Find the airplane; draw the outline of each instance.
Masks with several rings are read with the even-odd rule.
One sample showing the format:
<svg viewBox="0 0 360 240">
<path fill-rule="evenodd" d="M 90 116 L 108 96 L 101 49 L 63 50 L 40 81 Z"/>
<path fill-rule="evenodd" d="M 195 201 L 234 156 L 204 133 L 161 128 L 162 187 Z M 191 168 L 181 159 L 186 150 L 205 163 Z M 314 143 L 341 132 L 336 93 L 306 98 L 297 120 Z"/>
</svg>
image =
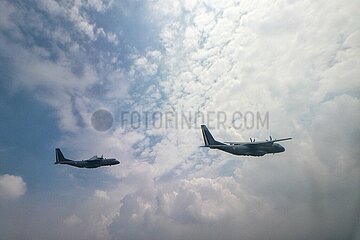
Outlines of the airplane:
<svg viewBox="0 0 360 240">
<path fill-rule="evenodd" d="M 97 168 L 103 166 L 107 166 L 116 165 L 120 163 L 119 161 L 113 158 L 109 159 L 103 158 L 103 156 L 99 157 L 96 155 L 91 158 L 87 160 L 84 160 L 76 161 L 65 158 L 59 148 L 56 148 L 56 159 L 55 164 L 65 164 L 80 168 Z"/>
<path fill-rule="evenodd" d="M 205 145 L 200 147 L 207 147 L 211 149 L 218 149 L 235 155 L 252 156 L 264 156 L 265 154 L 285 152 L 285 148 L 276 142 L 278 142 L 292 139 L 293 138 L 274 139 L 274 141 L 270 135 L 270 140 L 255 142 L 255 139 L 250 138 L 250 142 L 220 142 L 215 140 L 206 126 L 207 125 L 201 125 L 202 132 L 205 144 Z"/>
</svg>

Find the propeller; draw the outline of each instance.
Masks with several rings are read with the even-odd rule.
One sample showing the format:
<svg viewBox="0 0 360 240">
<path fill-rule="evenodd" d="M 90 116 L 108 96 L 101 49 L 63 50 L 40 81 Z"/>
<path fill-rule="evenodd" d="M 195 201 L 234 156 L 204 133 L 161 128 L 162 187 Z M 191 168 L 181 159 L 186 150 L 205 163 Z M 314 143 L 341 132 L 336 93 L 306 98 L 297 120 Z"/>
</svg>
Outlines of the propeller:
<svg viewBox="0 0 360 240">
<path fill-rule="evenodd" d="M 269 136 L 269 140 L 266 139 L 266 142 L 271 141 L 273 140 L 271 136 Z"/>
</svg>

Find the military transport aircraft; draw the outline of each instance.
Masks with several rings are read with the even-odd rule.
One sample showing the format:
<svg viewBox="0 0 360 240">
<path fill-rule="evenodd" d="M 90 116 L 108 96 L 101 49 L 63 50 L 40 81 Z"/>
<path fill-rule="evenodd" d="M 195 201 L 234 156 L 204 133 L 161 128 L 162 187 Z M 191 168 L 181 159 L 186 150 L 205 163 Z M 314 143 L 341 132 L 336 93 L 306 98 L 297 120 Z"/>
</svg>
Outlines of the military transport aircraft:
<svg viewBox="0 0 360 240">
<path fill-rule="evenodd" d="M 55 164 L 65 164 L 80 168 L 97 168 L 103 166 L 107 166 L 116 165 L 120 163 L 119 161 L 113 158 L 109 159 L 103 158 L 103 156 L 99 157 L 95 155 L 91 158 L 87 160 L 73 161 L 75 160 L 66 159 L 59 148 L 56 148 L 56 159 Z"/>
<path fill-rule="evenodd" d="M 285 151 L 285 148 L 276 142 L 289 140 L 293 138 L 286 138 L 275 140 L 273 140 L 270 135 L 270 140 L 255 142 L 255 139 L 250 138 L 250 142 L 220 142 L 215 140 L 208 129 L 205 125 L 201 125 L 202 132 L 205 144 L 205 145 L 200 147 L 208 147 L 212 149 L 218 149 L 235 155 L 254 156 L 264 156 L 262 155 L 273 153 L 273 154 L 283 152 Z"/>
</svg>

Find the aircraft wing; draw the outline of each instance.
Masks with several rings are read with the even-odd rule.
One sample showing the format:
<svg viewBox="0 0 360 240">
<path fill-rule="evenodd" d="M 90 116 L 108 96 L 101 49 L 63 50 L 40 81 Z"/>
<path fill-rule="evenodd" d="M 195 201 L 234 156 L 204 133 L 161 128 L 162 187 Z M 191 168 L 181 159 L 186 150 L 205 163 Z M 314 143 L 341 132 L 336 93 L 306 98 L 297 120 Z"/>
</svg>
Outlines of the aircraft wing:
<svg viewBox="0 0 360 240">
<path fill-rule="evenodd" d="M 290 140 L 293 138 L 289 137 L 288 138 L 278 139 L 276 139 L 269 142 L 276 142 L 283 141 Z"/>
<path fill-rule="evenodd" d="M 245 146 L 253 145 L 251 146 L 258 145 L 270 145 L 274 143 L 275 142 L 285 141 L 288 140 L 293 139 L 289 137 L 290 138 L 276 139 L 267 141 L 251 142 L 224 142 L 229 144 L 232 145 L 247 145 Z"/>
</svg>

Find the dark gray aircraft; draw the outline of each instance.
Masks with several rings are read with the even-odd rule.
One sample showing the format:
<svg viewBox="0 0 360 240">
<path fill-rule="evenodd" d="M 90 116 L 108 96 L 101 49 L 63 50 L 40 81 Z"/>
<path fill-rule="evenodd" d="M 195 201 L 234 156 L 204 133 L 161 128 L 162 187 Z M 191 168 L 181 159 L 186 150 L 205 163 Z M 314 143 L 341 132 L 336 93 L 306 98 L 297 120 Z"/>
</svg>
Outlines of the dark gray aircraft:
<svg viewBox="0 0 360 240">
<path fill-rule="evenodd" d="M 107 166 L 116 165 L 120 163 L 119 161 L 113 158 L 109 159 L 103 158 L 103 156 L 99 157 L 95 155 L 91 158 L 87 160 L 73 161 L 75 160 L 66 159 L 59 148 L 56 148 L 56 159 L 55 164 L 65 164 L 73 166 L 80 168 L 97 168 L 103 166 Z"/>
<path fill-rule="evenodd" d="M 273 154 L 283 152 L 285 151 L 285 148 L 279 144 L 274 142 L 284 141 L 292 139 L 293 138 L 286 138 L 275 140 L 273 140 L 270 135 L 270 140 L 255 142 L 255 139 L 250 138 L 250 142 L 220 142 L 215 140 L 208 129 L 205 125 L 201 125 L 202 132 L 205 144 L 205 145 L 200 147 L 208 147 L 212 149 L 218 149 L 235 155 L 256 156 L 264 156 L 262 155 L 273 153 Z"/>
</svg>

